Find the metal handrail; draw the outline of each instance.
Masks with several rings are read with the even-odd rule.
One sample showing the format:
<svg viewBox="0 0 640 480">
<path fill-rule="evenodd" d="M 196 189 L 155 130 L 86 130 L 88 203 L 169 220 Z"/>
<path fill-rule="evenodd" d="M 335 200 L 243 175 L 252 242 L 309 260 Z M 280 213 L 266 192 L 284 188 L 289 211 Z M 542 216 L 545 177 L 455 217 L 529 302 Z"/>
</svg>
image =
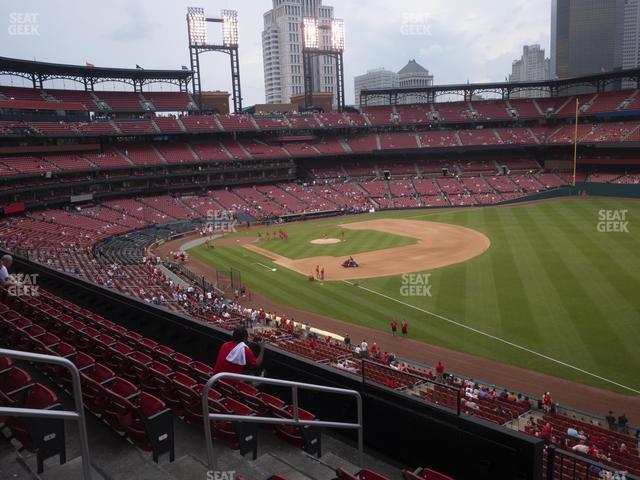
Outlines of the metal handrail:
<svg viewBox="0 0 640 480">
<path fill-rule="evenodd" d="M 358 462 L 359 466 L 363 467 L 363 434 L 362 397 L 358 391 L 298 382 L 232 373 L 221 372 L 211 377 L 204 386 L 202 393 L 202 405 L 207 455 L 208 469 L 213 470 L 214 464 L 213 440 L 211 434 L 211 420 L 234 421 L 250 423 L 263 423 L 268 424 L 310 426 L 336 428 L 358 429 L 358 447 L 359 455 Z M 258 382 L 266 384 L 291 387 L 292 391 L 293 411 L 293 419 L 285 419 L 269 417 L 249 416 L 209 413 L 208 395 L 211 388 L 218 380 L 227 378 L 248 381 Z M 357 406 L 357 423 L 350 423 L 299 419 L 298 389 L 305 389 L 352 396 L 356 398 Z"/>
<path fill-rule="evenodd" d="M 78 422 L 82 460 L 83 480 L 91 480 L 91 471 L 87 432 L 81 388 L 80 375 L 78 370 L 74 363 L 65 358 L 54 356 L 27 352 L 4 349 L 0 349 L 0 356 L 4 356 L 16 359 L 35 362 L 56 364 L 67 368 L 71 374 L 75 407 L 76 410 L 72 411 L 47 410 L 6 407 L 0 406 L 0 415 L 20 417 L 47 418 L 65 420 L 74 420 Z"/>
</svg>

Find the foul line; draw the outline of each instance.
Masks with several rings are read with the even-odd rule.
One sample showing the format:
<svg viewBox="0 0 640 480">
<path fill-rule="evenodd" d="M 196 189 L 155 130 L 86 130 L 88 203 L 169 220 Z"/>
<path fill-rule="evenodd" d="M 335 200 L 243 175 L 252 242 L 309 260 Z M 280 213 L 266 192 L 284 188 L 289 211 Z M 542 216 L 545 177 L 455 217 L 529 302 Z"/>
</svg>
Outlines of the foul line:
<svg viewBox="0 0 640 480">
<path fill-rule="evenodd" d="M 272 267 L 270 267 L 261 263 L 257 262 L 253 263 L 261 266 L 271 271 L 272 269 Z"/>
<path fill-rule="evenodd" d="M 346 280 L 342 280 L 343 282 L 393 301 L 413 309 L 440 319 L 455 325 L 466 329 L 521 350 L 574 370 L 635 393 L 640 394 L 640 391 L 585 370 L 528 348 L 464 324 L 448 318 L 436 313 L 423 309 L 387 295 L 357 284 L 355 284 Z"/>
</svg>

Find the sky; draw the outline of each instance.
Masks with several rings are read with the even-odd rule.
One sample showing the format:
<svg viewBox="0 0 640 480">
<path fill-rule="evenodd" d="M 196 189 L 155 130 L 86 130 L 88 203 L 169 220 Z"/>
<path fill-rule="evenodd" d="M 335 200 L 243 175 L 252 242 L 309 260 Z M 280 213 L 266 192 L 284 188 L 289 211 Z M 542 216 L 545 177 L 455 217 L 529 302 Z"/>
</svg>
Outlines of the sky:
<svg viewBox="0 0 640 480">
<path fill-rule="evenodd" d="M 97 66 L 134 68 L 136 64 L 149 69 L 180 69 L 181 65 L 189 65 L 186 16 L 187 6 L 204 7 L 207 16 L 218 17 L 221 9 L 237 9 L 240 28 L 240 64 L 243 106 L 264 102 L 264 92 L 261 39 L 264 13 L 271 8 L 272 0 L 1 0 L 0 9 L 0 56 L 58 63 L 79 64 L 92 63 Z M 347 104 L 354 104 L 353 77 L 379 67 L 397 71 L 413 58 L 434 75 L 436 84 L 495 81 L 503 81 L 511 71 L 511 62 L 522 55 L 522 45 L 538 43 L 549 53 L 550 19 L 550 0 L 323 0 L 323 4 L 334 6 L 334 16 L 345 20 L 345 81 Z M 203 90 L 231 90 L 229 57 L 220 53 L 206 53 L 201 58 Z M 51 88 L 80 88 L 78 83 L 57 81 L 47 85 Z M 222 37 L 221 29 L 211 28 L 208 32 L 210 40 Z M 13 85 L 23 86 L 23 80 L 13 77 Z M 2 77 L 0 81 L 9 85 L 9 79 Z"/>
</svg>

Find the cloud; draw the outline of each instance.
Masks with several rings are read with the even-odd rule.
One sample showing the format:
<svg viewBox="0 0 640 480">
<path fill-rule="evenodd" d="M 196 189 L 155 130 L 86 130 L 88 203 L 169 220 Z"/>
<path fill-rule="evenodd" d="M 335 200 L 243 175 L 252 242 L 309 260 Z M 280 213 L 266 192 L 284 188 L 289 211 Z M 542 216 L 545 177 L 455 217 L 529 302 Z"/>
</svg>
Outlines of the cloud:
<svg viewBox="0 0 640 480">
<path fill-rule="evenodd" d="M 129 16 L 121 16 L 121 23 L 113 28 L 102 36 L 109 41 L 124 42 L 147 40 L 152 37 L 154 28 L 159 26 L 152 23 L 149 16 L 142 11 L 139 3 L 132 3 Z"/>
<path fill-rule="evenodd" d="M 354 102 L 353 77 L 378 66 L 397 71 L 413 58 L 434 74 L 436 83 L 455 83 L 502 80 L 511 72 L 511 61 L 520 56 L 523 44 L 538 43 L 549 49 L 550 0 L 402 0 L 323 0 L 324 4 L 333 5 L 335 17 L 345 19 L 346 48 L 345 53 L 345 76 L 347 103 Z M 105 66 L 132 66 L 137 63 L 146 68 L 176 68 L 189 64 L 185 15 L 188 6 L 205 6 L 209 15 L 217 15 L 220 8 L 238 9 L 240 26 L 240 57 L 243 103 L 247 105 L 264 102 L 261 34 L 263 27 L 263 15 L 272 5 L 272 0 L 221 0 L 214 5 L 190 0 L 113 0 L 106 2 L 79 0 L 4 0 L 0 5 L 0 21 L 6 22 L 9 12 L 40 12 L 40 37 L 23 38 L 4 36 L 0 38 L 0 55 L 46 61 L 82 64 L 86 61 Z M 229 59 L 224 54 L 205 54 L 203 58 L 203 88 L 230 90 Z M 425 34 L 403 35 L 403 25 L 412 20 L 418 31 L 423 20 Z M 219 33 L 213 25 L 209 33 L 215 38 Z"/>
</svg>

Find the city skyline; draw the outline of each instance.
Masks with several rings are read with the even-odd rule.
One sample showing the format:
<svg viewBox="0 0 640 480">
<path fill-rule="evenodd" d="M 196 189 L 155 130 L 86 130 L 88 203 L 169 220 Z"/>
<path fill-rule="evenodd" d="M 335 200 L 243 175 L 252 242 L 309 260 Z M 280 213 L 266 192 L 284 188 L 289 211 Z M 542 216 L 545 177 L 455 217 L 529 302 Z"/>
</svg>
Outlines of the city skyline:
<svg viewBox="0 0 640 480">
<path fill-rule="evenodd" d="M 353 77 L 381 64 L 397 72 L 412 58 L 437 75 L 437 84 L 473 82 L 502 81 L 511 69 L 512 60 L 518 57 L 524 44 L 538 43 L 548 50 L 550 37 L 550 0 L 487 1 L 481 6 L 469 0 L 433 0 L 426 9 L 423 1 L 403 0 L 391 3 L 380 0 L 367 2 L 366 8 L 354 0 L 331 3 L 336 17 L 345 20 L 345 76 L 347 104 L 354 104 Z M 115 67 L 178 68 L 189 63 L 185 15 L 188 6 L 205 6 L 204 2 L 180 0 L 170 1 L 138 1 L 116 0 L 107 4 L 95 2 L 23 0 L 4 2 L 0 5 L 0 16 L 8 28 L 11 12 L 38 13 L 38 36 L 11 36 L 5 27 L 0 55 L 42 61 Z M 237 2 L 222 0 L 213 8 L 206 6 L 207 15 L 216 16 L 221 9 L 237 9 L 240 28 L 240 65 L 244 106 L 265 102 L 262 46 L 263 14 L 273 6 L 271 0 Z M 203 56 L 203 90 L 230 90 L 228 56 L 208 54 Z M 71 34 L 60 35 L 60 30 L 66 28 Z M 66 88 L 79 88 L 67 81 Z M 22 85 L 21 81 L 14 78 L 14 85 Z M 451 11 L 459 12 L 453 21 Z M 62 81 L 53 86 L 63 88 Z"/>
</svg>

